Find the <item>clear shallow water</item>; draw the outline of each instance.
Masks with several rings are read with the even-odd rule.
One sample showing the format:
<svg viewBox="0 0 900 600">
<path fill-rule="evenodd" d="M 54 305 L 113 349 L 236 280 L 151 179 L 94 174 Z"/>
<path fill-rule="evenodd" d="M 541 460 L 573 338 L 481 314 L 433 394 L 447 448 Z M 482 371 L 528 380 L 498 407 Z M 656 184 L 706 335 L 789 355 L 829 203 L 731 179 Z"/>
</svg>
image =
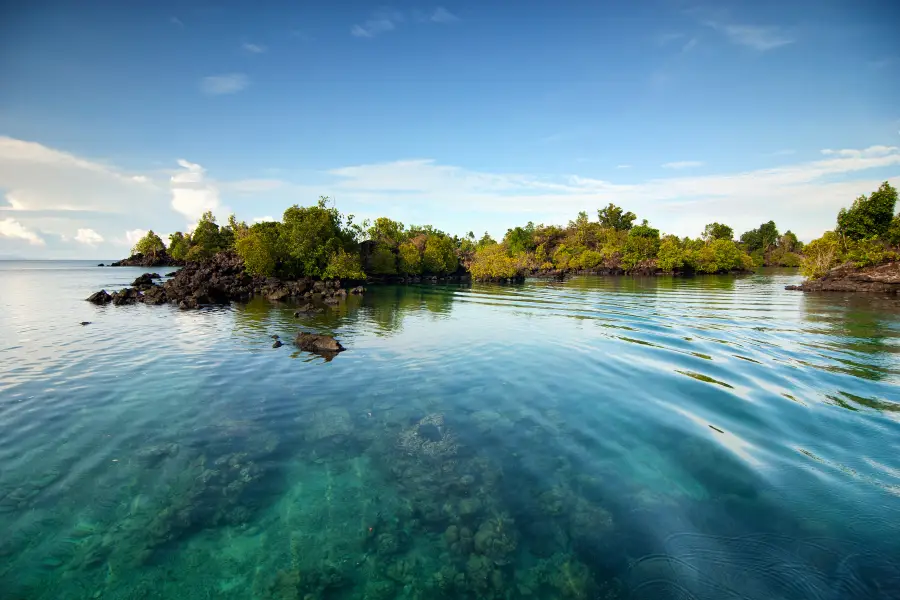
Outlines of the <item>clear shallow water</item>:
<svg viewBox="0 0 900 600">
<path fill-rule="evenodd" d="M 897 598 L 900 583 L 900 303 L 884 296 L 786 293 L 795 274 L 766 273 L 742 278 L 582 278 L 560 283 L 530 282 L 520 286 L 377 287 L 322 315 L 294 320 L 292 307 L 259 301 L 232 308 L 184 312 L 167 307 L 95 307 L 81 300 L 96 289 L 123 287 L 143 270 L 96 268 L 94 262 L 0 262 L 0 598 L 474 598 L 796 599 Z M 331 361 L 271 345 L 273 333 L 289 339 L 299 328 L 334 333 L 348 349 Z"/>
</svg>

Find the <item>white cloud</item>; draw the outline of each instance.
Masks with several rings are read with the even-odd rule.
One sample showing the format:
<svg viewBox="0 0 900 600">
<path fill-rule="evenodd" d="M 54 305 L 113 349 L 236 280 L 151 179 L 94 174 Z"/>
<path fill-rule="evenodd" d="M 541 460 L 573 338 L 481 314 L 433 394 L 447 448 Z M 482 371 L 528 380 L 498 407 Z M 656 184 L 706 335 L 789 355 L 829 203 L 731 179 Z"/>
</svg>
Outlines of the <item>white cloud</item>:
<svg viewBox="0 0 900 600">
<path fill-rule="evenodd" d="M 391 207 L 391 216 L 403 220 L 430 221 L 448 228 L 458 222 L 460 232 L 478 223 L 489 224 L 497 235 L 521 220 L 563 224 L 580 210 L 593 211 L 611 201 L 647 218 L 664 231 L 681 235 L 698 235 L 706 223 L 713 221 L 727 222 L 740 233 L 772 218 L 783 228 L 789 228 L 806 240 L 833 228 L 837 209 L 850 204 L 857 195 L 876 189 L 884 179 L 900 184 L 900 151 L 885 152 L 882 146 L 858 151 L 858 156 L 842 156 L 770 169 L 725 174 L 661 178 L 633 184 L 623 184 L 574 176 L 563 179 L 547 179 L 517 174 L 480 173 L 420 159 L 347 167 L 330 171 L 341 179 L 332 189 L 345 205 L 377 207 L 372 212 Z M 896 168 L 897 175 L 869 177 L 856 175 L 875 168 Z"/>
<path fill-rule="evenodd" d="M 220 208 L 219 192 L 216 186 L 206 179 L 206 172 L 201 165 L 188 162 L 179 158 L 178 163 L 182 170 L 173 174 L 170 181 L 172 194 L 171 207 L 177 212 L 195 221 L 206 211 L 215 211 Z"/>
<path fill-rule="evenodd" d="M 33 211 L 131 213 L 152 212 L 165 200 L 164 191 L 158 187 L 146 176 L 128 174 L 112 166 L 83 158 L 36 143 L 7 137 L 0 137 L 0 189 L 6 189 L 7 208 L 0 205 L 0 209 L 11 211 Z"/>
<path fill-rule="evenodd" d="M 436 23 L 453 23 L 460 20 L 458 17 L 443 7 L 436 7 L 430 16 L 429 20 Z"/>
<path fill-rule="evenodd" d="M 75 241 L 90 246 L 94 246 L 104 241 L 104 238 L 94 230 L 89 228 L 79 228 L 74 238 Z"/>
<path fill-rule="evenodd" d="M 735 44 L 751 48 L 760 51 L 766 51 L 794 43 L 793 39 L 781 28 L 776 26 L 766 26 L 735 24 L 724 24 L 713 21 L 706 21 L 707 25 L 725 34 L 729 41 Z"/>
<path fill-rule="evenodd" d="M 148 232 L 148 230 L 137 228 L 125 232 L 125 243 L 130 246 L 134 245 L 145 236 Z"/>
<path fill-rule="evenodd" d="M 877 145 L 862 150 L 850 149 L 832 150 L 834 149 L 825 149 L 821 150 L 821 154 L 828 156 L 853 157 L 855 158 L 885 156 L 898 152 L 898 148 L 894 146 Z"/>
<path fill-rule="evenodd" d="M 250 84 L 249 79 L 246 75 L 239 73 L 234 73 L 215 76 L 209 76 L 202 79 L 200 83 L 200 87 L 203 92 L 210 95 L 221 95 L 237 93 L 246 88 Z"/>
<path fill-rule="evenodd" d="M 26 240 L 30 245 L 41 246 L 45 246 L 45 241 L 34 232 L 12 218 L 7 218 L 0 221 L 0 237 L 4 238 Z"/>
<path fill-rule="evenodd" d="M 266 52 L 267 48 L 264 46 L 252 43 L 246 42 L 242 44 L 241 48 L 247 52 L 253 54 L 260 54 Z"/>
<path fill-rule="evenodd" d="M 251 221 L 255 223 L 270 222 L 275 221 L 274 217 L 268 216 L 264 216 L 260 217 L 254 217 Z"/>
<path fill-rule="evenodd" d="M 688 52 L 698 44 L 698 42 L 697 38 L 691 38 L 690 40 L 683 45 L 681 51 L 684 52 Z"/>
<path fill-rule="evenodd" d="M 661 165 L 662 168 L 679 170 L 680 169 L 684 169 L 697 167 L 705 165 L 702 161 L 693 161 L 688 160 L 684 161 L 677 161 L 665 163 Z"/>
<path fill-rule="evenodd" d="M 387 9 L 384 9 L 374 12 L 371 17 L 362 24 L 355 24 L 351 29 L 351 35 L 358 37 L 370 38 L 383 33 L 389 32 L 394 30 L 398 24 L 404 21 L 404 14 L 398 11 Z"/>
<path fill-rule="evenodd" d="M 620 164 L 615 167 L 617 169 L 628 169 L 632 167 L 632 165 L 628 164 Z"/>
</svg>

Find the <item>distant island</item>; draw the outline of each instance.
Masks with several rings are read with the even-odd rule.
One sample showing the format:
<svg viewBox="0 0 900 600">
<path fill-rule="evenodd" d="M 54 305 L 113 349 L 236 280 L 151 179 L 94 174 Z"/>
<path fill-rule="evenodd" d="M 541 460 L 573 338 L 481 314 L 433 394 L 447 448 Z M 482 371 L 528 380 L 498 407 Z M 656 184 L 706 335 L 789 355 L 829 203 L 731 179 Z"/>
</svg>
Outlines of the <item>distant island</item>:
<svg viewBox="0 0 900 600">
<path fill-rule="evenodd" d="M 233 215 L 221 226 L 211 212 L 204 213 L 193 232 L 170 234 L 168 246 L 151 229 L 134 247 L 132 256 L 113 265 L 154 267 L 193 264 L 227 264 L 231 275 L 241 271 L 258 282 L 287 281 L 413 282 L 418 281 L 520 281 L 527 277 L 564 277 L 569 274 L 638 275 L 675 274 L 682 275 L 750 272 L 761 266 L 798 267 L 809 280 L 795 289 L 853 289 L 846 278 L 878 268 L 878 273 L 893 273 L 895 268 L 882 266 L 897 262 L 900 242 L 900 215 L 894 215 L 898 192 L 887 181 L 868 197 L 863 195 L 838 213 L 836 228 L 805 245 L 790 231 L 780 232 L 772 220 L 735 238 L 732 227 L 716 222 L 708 224 L 698 238 L 662 234 L 645 220 L 636 225 L 637 215 L 611 203 L 598 211 L 595 222 L 583 211 L 565 226 L 528 224 L 509 229 L 500 242 L 487 235 L 452 236 L 429 225 L 412 227 L 386 217 L 357 223 L 352 215 L 344 216 L 323 196 L 314 206 L 292 206 L 285 211 L 282 220 L 245 224 Z M 889 275 L 883 286 L 856 286 L 866 291 L 892 291 Z M 817 285 L 813 282 L 841 279 L 841 285 Z"/>
</svg>

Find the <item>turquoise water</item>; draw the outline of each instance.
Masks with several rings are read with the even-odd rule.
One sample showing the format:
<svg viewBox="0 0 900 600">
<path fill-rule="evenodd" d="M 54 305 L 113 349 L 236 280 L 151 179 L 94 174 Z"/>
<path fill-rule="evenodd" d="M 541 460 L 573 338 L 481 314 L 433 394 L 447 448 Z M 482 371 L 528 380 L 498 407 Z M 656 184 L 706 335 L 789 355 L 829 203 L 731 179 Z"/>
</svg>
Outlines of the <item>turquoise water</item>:
<svg viewBox="0 0 900 600">
<path fill-rule="evenodd" d="M 246 306 L 183 312 L 164 306 L 95 307 L 82 300 L 93 291 L 123 287 L 143 270 L 96 268 L 96 262 L 0 262 L 0 597 L 7 599 L 108 598 L 399 598 L 872 599 L 900 598 L 900 302 L 885 296 L 787 293 L 783 287 L 800 279 L 792 272 L 686 279 L 579 278 L 565 283 L 529 282 L 523 285 L 377 287 L 324 314 L 294 319 L 292 306 L 255 301 Z M 301 329 L 332 333 L 349 349 L 332 360 L 272 346 L 272 334 L 288 338 Z"/>
</svg>

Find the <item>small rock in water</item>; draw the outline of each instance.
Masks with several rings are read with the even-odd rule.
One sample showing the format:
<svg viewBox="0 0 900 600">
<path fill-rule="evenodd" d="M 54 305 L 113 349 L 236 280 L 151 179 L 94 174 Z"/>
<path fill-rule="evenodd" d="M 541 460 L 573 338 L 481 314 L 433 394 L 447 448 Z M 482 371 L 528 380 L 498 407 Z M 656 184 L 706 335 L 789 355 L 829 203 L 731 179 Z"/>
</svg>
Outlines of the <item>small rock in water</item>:
<svg viewBox="0 0 900 600">
<path fill-rule="evenodd" d="M 100 267 L 104 267 L 105 266 L 104 263 L 101 263 L 96 266 Z"/>
<path fill-rule="evenodd" d="M 303 351 L 319 354 L 328 358 L 346 349 L 332 336 L 304 332 L 300 332 L 295 339 L 295 344 Z"/>
<path fill-rule="evenodd" d="M 279 340 L 277 340 L 273 343 L 272 347 L 274 348 L 278 348 L 282 346 L 284 344 Z"/>
<path fill-rule="evenodd" d="M 87 321 L 84 321 L 80 322 L 80 324 L 81 326 L 85 326 L 90 324 L 92 323 Z"/>
<path fill-rule="evenodd" d="M 279 339 L 279 335 L 275 334 L 271 335 L 271 337 L 272 339 L 277 340 Z"/>
</svg>

